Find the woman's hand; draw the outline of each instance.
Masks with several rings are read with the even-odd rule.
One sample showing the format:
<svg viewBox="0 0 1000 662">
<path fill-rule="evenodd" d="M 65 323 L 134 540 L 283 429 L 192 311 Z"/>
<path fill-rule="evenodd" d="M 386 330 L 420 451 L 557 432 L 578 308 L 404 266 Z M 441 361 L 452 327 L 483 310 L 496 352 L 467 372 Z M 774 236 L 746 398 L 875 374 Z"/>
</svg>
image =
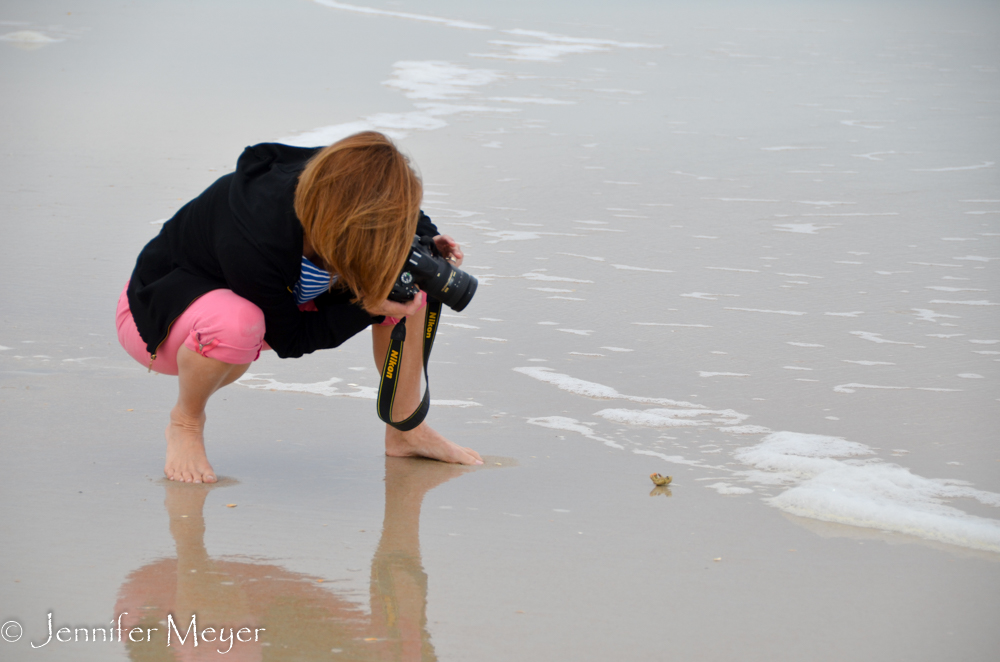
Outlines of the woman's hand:
<svg viewBox="0 0 1000 662">
<path fill-rule="evenodd" d="M 403 303 L 389 300 L 385 300 L 375 307 L 365 309 L 371 316 L 384 316 L 399 319 L 416 314 L 419 310 L 426 302 L 426 295 L 422 290 L 411 301 Z"/>
<path fill-rule="evenodd" d="M 457 267 L 462 265 L 464 255 L 457 241 L 447 235 L 437 235 L 433 240 L 438 250 L 445 259 L 449 261 L 452 265 Z"/>
</svg>

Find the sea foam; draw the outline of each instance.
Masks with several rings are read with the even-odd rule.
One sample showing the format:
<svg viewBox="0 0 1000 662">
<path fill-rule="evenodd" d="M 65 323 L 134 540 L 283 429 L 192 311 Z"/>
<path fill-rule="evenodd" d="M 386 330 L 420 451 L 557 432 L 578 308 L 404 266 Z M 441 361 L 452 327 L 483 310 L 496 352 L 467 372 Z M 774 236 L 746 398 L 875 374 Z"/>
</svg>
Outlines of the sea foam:
<svg viewBox="0 0 1000 662">
<path fill-rule="evenodd" d="M 866 445 L 836 437 L 790 432 L 777 432 L 767 436 L 757 445 L 738 449 L 733 454 L 734 459 L 764 473 L 744 472 L 743 477 L 750 482 L 791 484 L 790 488 L 765 502 L 791 514 L 850 525 L 897 532 L 977 549 L 1000 552 L 1000 521 L 971 515 L 947 503 L 947 499 L 970 498 L 989 506 L 1000 507 L 1000 494 L 976 490 L 961 481 L 925 478 L 911 473 L 908 469 L 870 457 L 875 452 Z"/>
</svg>

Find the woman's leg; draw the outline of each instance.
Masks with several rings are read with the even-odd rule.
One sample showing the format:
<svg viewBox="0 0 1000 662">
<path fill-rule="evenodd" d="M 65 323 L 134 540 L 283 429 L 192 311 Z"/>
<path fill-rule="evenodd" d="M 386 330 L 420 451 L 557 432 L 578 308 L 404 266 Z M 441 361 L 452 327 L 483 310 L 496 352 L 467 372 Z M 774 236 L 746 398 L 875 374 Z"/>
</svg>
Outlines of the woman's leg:
<svg viewBox="0 0 1000 662">
<path fill-rule="evenodd" d="M 124 291 L 120 297 L 117 314 L 118 335 L 123 346 L 136 361 L 158 373 L 178 376 L 179 394 L 166 430 L 167 450 L 164 472 L 168 479 L 186 482 L 216 482 L 216 476 L 206 456 L 204 443 L 205 407 L 209 398 L 214 392 L 238 379 L 259 355 L 265 330 L 263 313 L 256 305 L 228 290 L 221 289 L 209 292 L 196 300 L 174 321 L 167 338 L 159 347 L 155 361 L 150 356 L 132 318 Z"/>
<path fill-rule="evenodd" d="M 419 456 L 459 464 L 483 464 L 480 455 L 474 450 L 456 445 L 431 428 L 425 421 L 412 430 L 403 432 L 386 424 L 385 443 L 386 455 L 397 457 Z M 426 305 L 417 314 L 407 318 L 407 335 L 404 344 L 400 373 L 391 420 L 402 420 L 414 411 L 421 402 L 423 333 Z M 392 325 L 377 325 L 373 328 L 373 351 L 377 369 L 381 372 L 391 339 Z"/>
<path fill-rule="evenodd" d="M 170 414 L 170 422 L 165 431 L 167 449 L 164 473 L 168 479 L 184 482 L 203 483 L 212 483 L 218 480 L 207 458 L 204 443 L 205 410 L 209 397 L 221 388 L 239 379 L 246 371 L 250 364 L 230 364 L 195 352 L 182 345 L 177 351 L 179 394 L 177 402 Z"/>
</svg>

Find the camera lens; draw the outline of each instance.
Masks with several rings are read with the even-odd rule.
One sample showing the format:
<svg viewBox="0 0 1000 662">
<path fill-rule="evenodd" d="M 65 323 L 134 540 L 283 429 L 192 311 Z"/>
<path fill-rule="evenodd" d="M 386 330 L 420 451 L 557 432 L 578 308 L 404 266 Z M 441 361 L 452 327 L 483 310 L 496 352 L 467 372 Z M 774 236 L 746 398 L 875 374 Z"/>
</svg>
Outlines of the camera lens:
<svg viewBox="0 0 1000 662">
<path fill-rule="evenodd" d="M 451 265 L 445 260 L 435 255 L 430 247 L 425 245 L 425 241 L 418 237 L 414 241 L 404 270 L 400 275 L 389 299 L 400 301 L 410 301 L 416 292 L 414 283 L 418 285 L 430 296 L 447 305 L 456 311 L 462 311 L 472 299 L 479 284 L 475 277 Z"/>
<path fill-rule="evenodd" d="M 452 285 L 450 289 L 454 292 L 447 300 L 443 299 L 441 301 L 457 312 L 463 311 L 474 295 L 478 286 L 478 282 L 476 278 L 456 268 L 451 268 L 455 277 Z"/>
</svg>

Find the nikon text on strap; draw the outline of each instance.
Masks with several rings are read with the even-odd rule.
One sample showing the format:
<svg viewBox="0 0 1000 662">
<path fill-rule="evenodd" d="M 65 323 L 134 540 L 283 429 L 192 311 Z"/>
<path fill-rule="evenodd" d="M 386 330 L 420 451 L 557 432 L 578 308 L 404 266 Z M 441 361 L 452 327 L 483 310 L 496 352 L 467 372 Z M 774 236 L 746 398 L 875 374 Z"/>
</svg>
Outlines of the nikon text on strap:
<svg viewBox="0 0 1000 662">
<path fill-rule="evenodd" d="M 390 344 L 383 364 L 377 400 L 377 411 L 379 418 L 391 426 L 401 431 L 408 431 L 417 427 L 427 415 L 430 405 L 428 366 L 429 358 L 435 338 L 442 305 L 440 301 L 428 297 L 427 301 L 425 322 L 423 332 L 423 363 L 424 375 L 427 386 L 422 400 L 416 410 L 404 420 L 396 422 L 391 420 L 392 408 L 396 393 L 402 361 L 404 343 L 406 336 L 405 318 L 396 324 L 392 330 Z"/>
</svg>

